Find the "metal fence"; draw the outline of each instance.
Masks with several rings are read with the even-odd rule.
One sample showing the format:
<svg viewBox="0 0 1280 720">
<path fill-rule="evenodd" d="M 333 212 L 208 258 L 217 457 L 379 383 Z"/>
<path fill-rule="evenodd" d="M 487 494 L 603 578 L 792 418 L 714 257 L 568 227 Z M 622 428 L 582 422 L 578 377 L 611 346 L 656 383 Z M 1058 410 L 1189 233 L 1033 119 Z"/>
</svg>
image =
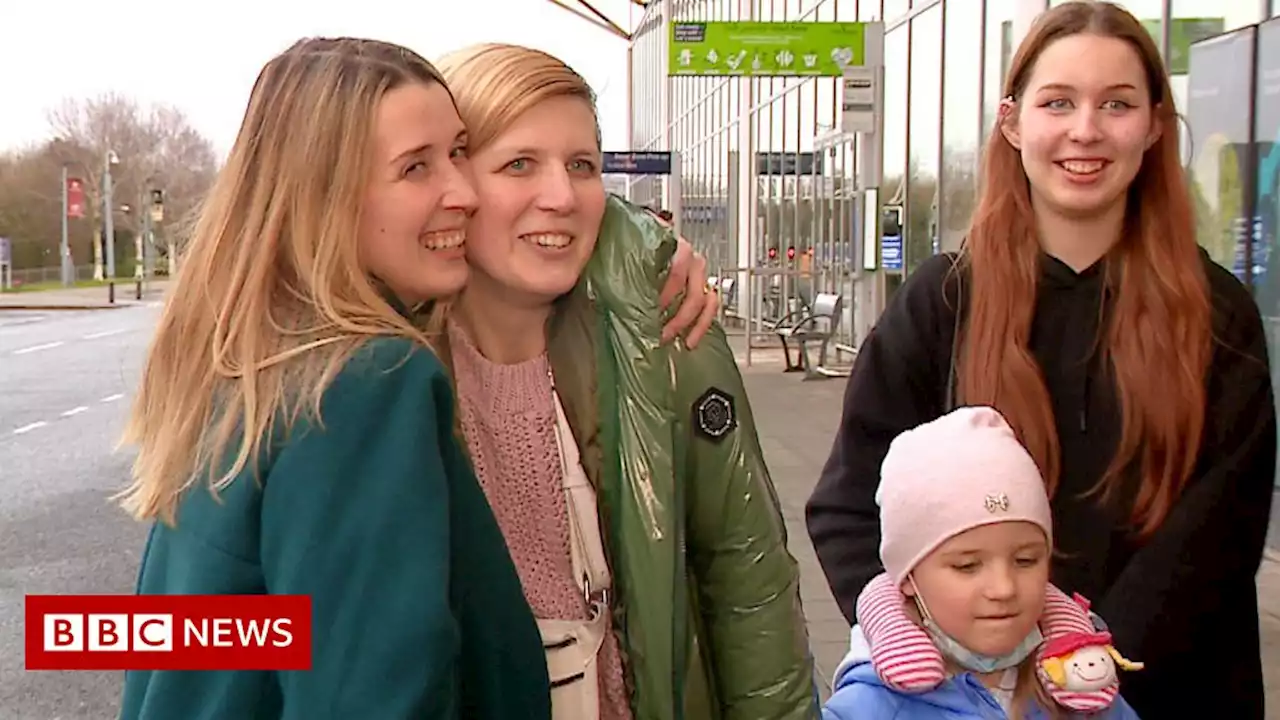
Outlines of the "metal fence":
<svg viewBox="0 0 1280 720">
<path fill-rule="evenodd" d="M 12 269 L 12 282 L 14 287 L 25 285 L 52 283 L 59 283 L 61 278 L 60 268 L 56 266 Z M 90 281 L 94 279 L 94 264 L 78 265 L 74 268 L 76 281 Z"/>
<path fill-rule="evenodd" d="M 876 207 L 856 192 L 858 157 L 853 139 L 832 132 L 839 122 L 839 78 L 805 78 L 680 77 L 671 82 L 667 75 L 667 8 L 678 21 L 742 20 L 795 21 L 808 19 L 841 20 L 858 18 L 856 3 L 845 0 L 821 3 L 821 12 L 798 14 L 797 3 L 759 2 L 748 12 L 739 0 L 675 0 L 649 4 L 631 47 L 631 150 L 638 151 L 674 150 L 680 155 L 682 234 L 707 257 L 714 278 L 732 281 L 733 291 L 723 298 L 732 331 L 744 331 L 749 349 L 775 343 L 772 324 L 797 308 L 808 306 L 820 292 L 842 294 L 843 310 L 832 333 L 839 344 L 856 345 L 854 326 L 855 280 L 862 268 L 863 207 Z"/>
</svg>

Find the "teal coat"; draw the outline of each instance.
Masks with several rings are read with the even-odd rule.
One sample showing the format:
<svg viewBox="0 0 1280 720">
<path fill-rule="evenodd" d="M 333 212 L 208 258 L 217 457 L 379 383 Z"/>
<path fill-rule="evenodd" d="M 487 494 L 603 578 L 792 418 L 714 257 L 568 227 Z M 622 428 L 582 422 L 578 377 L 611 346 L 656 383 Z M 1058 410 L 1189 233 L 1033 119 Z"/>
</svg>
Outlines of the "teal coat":
<svg viewBox="0 0 1280 720">
<path fill-rule="evenodd" d="M 260 486 L 245 472 L 215 499 L 204 489 L 190 491 L 180 505 L 176 529 L 154 525 L 147 543 L 137 587 L 140 594 L 304 594 L 313 597 L 313 669 L 305 672 L 129 672 L 125 680 L 121 720 L 368 720 L 550 718 L 549 686 L 539 633 L 497 524 L 453 433 L 454 395 L 444 370 L 432 352 L 401 339 L 378 339 L 364 345 L 337 376 L 322 398 L 322 427 L 304 424 L 269 449 Z"/>
</svg>

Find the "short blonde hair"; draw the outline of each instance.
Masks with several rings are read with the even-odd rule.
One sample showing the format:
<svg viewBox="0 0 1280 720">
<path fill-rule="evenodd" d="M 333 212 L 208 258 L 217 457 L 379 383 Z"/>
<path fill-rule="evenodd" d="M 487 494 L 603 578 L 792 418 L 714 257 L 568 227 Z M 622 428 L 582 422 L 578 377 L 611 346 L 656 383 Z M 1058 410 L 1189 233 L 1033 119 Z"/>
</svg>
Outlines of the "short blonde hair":
<svg viewBox="0 0 1280 720">
<path fill-rule="evenodd" d="M 562 61 L 547 53 L 531 48 L 508 44 L 488 43 L 475 45 L 448 54 L 438 60 L 436 64 L 454 95 L 462 121 L 468 130 L 469 146 L 472 151 L 483 149 L 510 126 L 520 115 L 545 100 L 561 97 L 577 97 L 586 102 L 595 112 L 595 95 L 585 79 Z M 597 121 L 597 145 L 600 141 L 599 125 Z"/>
</svg>

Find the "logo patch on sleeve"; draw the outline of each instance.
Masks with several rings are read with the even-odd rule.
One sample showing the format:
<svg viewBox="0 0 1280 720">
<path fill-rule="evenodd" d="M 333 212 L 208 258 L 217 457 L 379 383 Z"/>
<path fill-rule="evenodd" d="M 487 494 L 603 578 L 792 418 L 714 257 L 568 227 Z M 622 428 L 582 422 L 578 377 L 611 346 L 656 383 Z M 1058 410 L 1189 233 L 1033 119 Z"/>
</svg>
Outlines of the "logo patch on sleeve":
<svg viewBox="0 0 1280 720">
<path fill-rule="evenodd" d="M 712 386 L 694 402 L 693 411 L 694 430 L 697 434 L 710 440 L 718 442 L 728 435 L 737 425 L 736 411 L 733 396 Z"/>
</svg>

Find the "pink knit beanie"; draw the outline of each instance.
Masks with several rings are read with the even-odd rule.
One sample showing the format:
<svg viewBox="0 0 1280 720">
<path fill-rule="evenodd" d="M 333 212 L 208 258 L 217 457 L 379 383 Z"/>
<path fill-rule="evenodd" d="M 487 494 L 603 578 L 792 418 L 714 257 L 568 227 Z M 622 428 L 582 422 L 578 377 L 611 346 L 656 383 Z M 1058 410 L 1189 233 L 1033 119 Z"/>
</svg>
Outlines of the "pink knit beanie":
<svg viewBox="0 0 1280 720">
<path fill-rule="evenodd" d="M 880 483 L 876 495 L 881 521 L 881 559 L 894 584 L 899 586 L 916 565 L 948 539 L 978 526 L 1005 521 L 1028 521 L 1041 527 L 1052 545 L 1052 522 L 1049 502 L 1039 469 L 1000 413 L 990 407 L 965 407 L 903 433 L 893 440 L 882 465 Z"/>
</svg>

